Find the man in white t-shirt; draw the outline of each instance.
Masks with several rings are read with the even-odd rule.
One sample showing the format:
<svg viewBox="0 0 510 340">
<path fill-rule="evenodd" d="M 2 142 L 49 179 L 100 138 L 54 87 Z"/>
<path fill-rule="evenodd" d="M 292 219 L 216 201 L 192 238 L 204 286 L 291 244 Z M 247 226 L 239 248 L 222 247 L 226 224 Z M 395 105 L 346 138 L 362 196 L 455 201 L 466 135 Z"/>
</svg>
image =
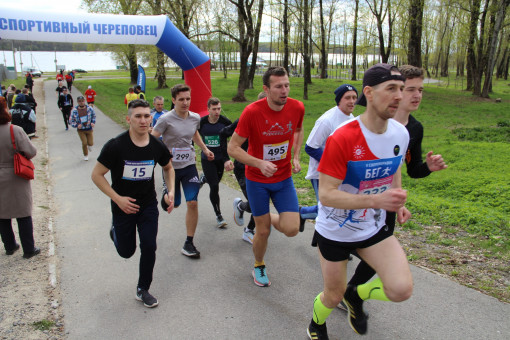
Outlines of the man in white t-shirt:
<svg viewBox="0 0 510 340">
<path fill-rule="evenodd" d="M 392 119 L 398 108 L 404 86 L 404 78 L 395 66 L 384 64 L 376 64 L 365 72 L 363 80 L 363 92 L 356 104 L 367 107 L 364 113 L 354 119 L 343 124 L 328 138 L 319 167 L 319 213 L 317 217 L 313 244 L 318 246 L 320 263 L 324 281 L 324 290 L 315 297 L 312 320 L 307 331 L 310 339 L 328 339 L 325 321 L 332 310 L 342 299 L 349 310 L 349 323 L 356 333 L 365 334 L 367 330 L 367 317 L 363 310 L 363 301 L 369 299 L 397 302 L 407 300 L 412 294 L 413 282 L 406 256 L 398 241 L 385 225 L 386 211 L 396 211 L 399 223 L 403 223 L 412 216 L 404 206 L 408 194 L 401 187 L 401 167 L 409 141 L 409 134 L 403 125 Z M 346 270 L 349 254 L 354 250 L 378 273 L 378 278 L 362 285 L 346 287 Z"/>
<path fill-rule="evenodd" d="M 214 153 L 208 149 L 202 140 L 198 131 L 200 124 L 200 116 L 196 113 L 189 111 L 191 99 L 191 90 L 187 85 L 179 84 L 171 88 L 172 101 L 175 106 L 174 109 L 161 116 L 153 128 L 152 135 L 158 137 L 162 136 L 163 142 L 173 155 L 172 162 L 175 172 L 175 199 L 174 206 L 177 207 L 181 204 L 181 194 L 180 187 L 182 186 L 187 205 L 186 219 L 186 226 L 187 238 L 181 251 L 183 255 L 193 258 L 200 258 L 200 253 L 196 248 L 193 241 L 198 222 L 198 208 L 197 199 L 200 188 L 200 183 L 196 167 L 195 152 L 192 142 L 196 143 L 202 150 L 204 154 L 210 160 L 214 160 Z M 171 204 L 164 189 L 163 197 L 161 203 L 164 209 Z"/>
<path fill-rule="evenodd" d="M 317 170 L 325 146 L 326 140 L 333 131 L 344 122 L 355 118 L 352 114 L 358 97 L 358 93 L 355 87 L 349 84 L 343 84 L 334 91 L 335 95 L 335 101 L 337 105 L 325 112 L 315 123 L 314 127 L 310 133 L 305 146 L 305 151 L 310 157 L 308 171 L 305 179 L 310 180 L 316 196 L 317 201 L 319 200 L 318 196 L 319 180 L 319 173 Z M 304 225 L 305 219 L 316 219 L 318 211 L 318 205 L 300 208 L 301 225 Z"/>
</svg>

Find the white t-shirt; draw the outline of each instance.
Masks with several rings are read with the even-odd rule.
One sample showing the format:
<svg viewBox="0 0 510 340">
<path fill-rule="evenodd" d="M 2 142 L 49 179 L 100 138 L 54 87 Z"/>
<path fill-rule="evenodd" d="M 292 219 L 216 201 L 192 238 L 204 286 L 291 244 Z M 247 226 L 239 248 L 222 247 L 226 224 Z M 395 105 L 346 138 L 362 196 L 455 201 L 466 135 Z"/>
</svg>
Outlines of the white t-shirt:
<svg viewBox="0 0 510 340">
<path fill-rule="evenodd" d="M 326 112 L 316 120 L 314 127 L 310 133 L 306 142 L 307 146 L 317 149 L 319 148 L 324 149 L 326 141 L 330 134 L 341 124 L 354 118 L 353 114 L 347 115 L 345 114 L 336 106 Z M 317 170 L 319 163 L 316 159 L 310 156 L 308 171 L 305 178 L 309 180 L 319 178 L 319 174 Z"/>
<path fill-rule="evenodd" d="M 158 119 L 154 129 L 162 135 L 163 142 L 172 154 L 172 164 L 175 169 L 181 169 L 192 164 L 195 164 L 195 151 L 192 144 L 192 139 L 195 133 L 199 128 L 200 122 L 200 118 L 199 114 L 190 111 L 188 116 L 184 119 L 179 116 L 173 109 L 167 113 L 163 115 Z"/>
<path fill-rule="evenodd" d="M 393 119 L 389 119 L 387 129 L 383 134 L 373 133 L 364 126 L 359 117 L 340 126 L 328 139 L 318 171 L 343 181 L 337 189 L 353 194 L 375 194 L 383 192 L 391 187 L 394 175 L 401 165 L 409 142 L 409 135 L 405 127 Z M 324 206 L 319 201 L 319 209 L 315 229 L 324 237 L 331 240 L 342 242 L 358 242 L 368 239 L 377 233 L 385 224 L 386 211 L 382 209 L 341 209 Z"/>
</svg>

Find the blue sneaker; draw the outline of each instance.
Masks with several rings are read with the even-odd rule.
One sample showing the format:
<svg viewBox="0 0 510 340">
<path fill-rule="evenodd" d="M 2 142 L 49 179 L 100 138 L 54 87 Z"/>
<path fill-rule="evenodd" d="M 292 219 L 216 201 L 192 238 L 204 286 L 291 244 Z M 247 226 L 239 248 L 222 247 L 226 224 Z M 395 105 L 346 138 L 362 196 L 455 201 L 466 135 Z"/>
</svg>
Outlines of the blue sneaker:
<svg viewBox="0 0 510 340">
<path fill-rule="evenodd" d="M 263 266 L 254 267 L 252 274 L 254 281 L 255 284 L 261 287 L 269 287 L 271 283 L 268 279 L 266 272 L 265 265 L 261 265 Z"/>
<path fill-rule="evenodd" d="M 243 226 L 244 224 L 244 216 L 243 218 L 244 211 L 241 210 L 239 206 L 239 205 L 242 201 L 242 199 L 240 198 L 235 198 L 233 202 L 234 218 L 235 223 L 239 226 Z"/>
</svg>

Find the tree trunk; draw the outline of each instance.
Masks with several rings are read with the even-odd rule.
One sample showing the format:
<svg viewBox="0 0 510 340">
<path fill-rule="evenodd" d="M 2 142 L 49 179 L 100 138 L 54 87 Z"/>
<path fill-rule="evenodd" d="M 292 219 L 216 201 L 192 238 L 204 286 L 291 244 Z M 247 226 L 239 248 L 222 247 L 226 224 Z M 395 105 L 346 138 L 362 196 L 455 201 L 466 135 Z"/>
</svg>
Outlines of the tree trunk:
<svg viewBox="0 0 510 340">
<path fill-rule="evenodd" d="M 131 84 L 135 84 L 137 83 L 138 73 L 138 67 L 136 51 L 136 45 L 128 45 L 127 57 L 129 65 L 130 77 L 130 82 Z"/>
<path fill-rule="evenodd" d="M 410 20 L 409 33 L 409 39 L 407 56 L 408 58 L 408 64 L 413 65 L 418 67 L 422 67 L 421 52 L 421 47 L 422 27 L 424 4 L 424 0 L 410 0 L 409 15 Z"/>
<path fill-rule="evenodd" d="M 467 51 L 467 83 L 466 90 L 470 91 L 474 89 L 474 84 L 476 76 L 477 64 L 475 49 L 475 42 L 478 37 L 477 32 L 478 18 L 480 14 L 480 6 L 481 0 L 472 0 L 470 8 L 471 16 L 470 18 L 469 35 Z"/>
<path fill-rule="evenodd" d="M 289 75 L 292 73 L 290 73 L 289 64 L 289 33 L 288 12 L 289 7 L 288 2 L 288 0 L 284 0 L 284 9 L 282 21 L 283 29 L 283 42 L 284 46 L 283 65 Z"/>
<path fill-rule="evenodd" d="M 485 79 L 482 92 L 481 97 L 485 98 L 489 98 L 489 92 L 492 92 L 492 83 L 493 71 L 495 66 L 496 58 L 496 50 L 498 39 L 498 35 L 502 27 L 505 16 L 506 10 L 510 2 L 510 0 L 500 0 L 498 5 L 496 6 L 497 10 L 493 27 L 489 30 L 491 33 L 488 43 L 488 48 L 486 53 L 487 57 L 487 63 L 485 69 Z"/>
<path fill-rule="evenodd" d="M 157 84 L 158 82 L 157 89 L 169 88 L 168 87 L 166 83 L 166 79 L 165 60 L 165 55 L 162 51 L 158 49 L 157 52 L 157 66 L 155 78 L 157 79 Z"/>
<path fill-rule="evenodd" d="M 248 89 L 254 89 L 253 82 L 254 78 L 257 67 L 257 60 L 259 45 L 259 39 L 261 28 L 264 4 L 264 0 L 259 0 L 259 5 L 258 9 L 257 20 L 253 40 L 253 46 L 252 61 L 248 76 Z"/>
<path fill-rule="evenodd" d="M 320 78 L 324 79 L 328 77 L 327 73 L 327 69 L 328 63 L 327 59 L 326 40 L 324 23 L 323 6 L 323 0 L 319 0 L 320 20 L 321 43 L 320 54 L 321 52 L 320 63 L 320 69 L 321 67 Z"/>
<path fill-rule="evenodd" d="M 309 48 L 310 50 L 309 42 L 310 36 L 309 27 L 310 29 L 309 22 L 310 24 L 309 17 L 309 0 L 303 0 L 303 11 L 302 15 L 303 29 L 303 64 L 304 68 L 303 73 L 304 88 L 303 93 L 303 99 L 308 101 L 308 84 L 311 83 L 311 72 L 310 57 Z"/>
<path fill-rule="evenodd" d="M 352 48 L 351 67 L 352 72 L 351 79 L 353 81 L 357 80 L 357 65 L 356 61 L 357 47 L 357 36 L 358 18 L 359 4 L 359 0 L 355 0 L 355 15 L 354 19 L 353 36 Z"/>
</svg>

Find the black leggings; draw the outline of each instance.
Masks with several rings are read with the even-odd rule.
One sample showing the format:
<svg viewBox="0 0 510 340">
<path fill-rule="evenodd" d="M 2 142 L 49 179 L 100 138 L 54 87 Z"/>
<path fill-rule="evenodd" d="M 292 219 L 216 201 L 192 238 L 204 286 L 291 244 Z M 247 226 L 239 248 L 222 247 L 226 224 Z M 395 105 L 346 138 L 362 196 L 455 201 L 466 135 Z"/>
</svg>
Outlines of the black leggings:
<svg viewBox="0 0 510 340">
<path fill-rule="evenodd" d="M 62 113 L 64 121 L 67 130 L 68 128 L 69 120 L 72 107 L 68 106 L 64 106 L 63 108 L 62 106 Z"/>
<path fill-rule="evenodd" d="M 24 253 L 29 253 L 33 251 L 35 247 L 34 243 L 33 230 L 33 224 L 31 215 L 26 217 L 16 218 L 17 221 L 20 240 Z M 0 219 L 0 234 L 6 251 L 10 251 L 16 249 L 16 244 L 15 235 L 12 228 L 12 219 Z"/>
<path fill-rule="evenodd" d="M 212 161 L 207 160 L 202 158 L 202 168 L 207 181 L 210 187 L 210 193 L 209 197 L 216 215 L 217 216 L 221 215 L 220 205 L 219 188 L 219 184 L 222 178 L 224 171 L 224 163 L 223 159 L 216 159 Z"/>
<path fill-rule="evenodd" d="M 245 170 L 243 165 L 243 168 L 238 167 L 234 167 L 234 174 L 243 193 L 247 200 L 246 202 L 242 202 L 242 210 L 251 213 L 251 209 L 249 204 L 247 192 L 246 187 L 246 183 Z M 250 215 L 250 220 L 248 226 L 247 224 L 247 228 L 253 231 L 255 228 L 255 224 L 254 219 L 252 215 Z"/>
</svg>

